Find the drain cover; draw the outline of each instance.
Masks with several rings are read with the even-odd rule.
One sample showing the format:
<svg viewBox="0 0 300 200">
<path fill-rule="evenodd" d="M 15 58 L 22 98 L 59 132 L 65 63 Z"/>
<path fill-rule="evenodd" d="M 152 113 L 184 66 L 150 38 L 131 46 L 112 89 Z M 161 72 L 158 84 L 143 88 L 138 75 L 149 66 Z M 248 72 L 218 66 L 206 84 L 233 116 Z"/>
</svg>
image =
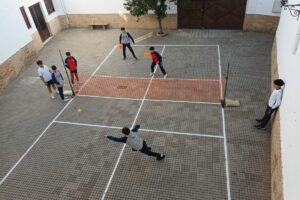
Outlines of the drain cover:
<svg viewBox="0 0 300 200">
<path fill-rule="evenodd" d="M 116 89 L 126 89 L 127 87 L 128 86 L 120 85 L 116 87 L 118 88 Z"/>
</svg>

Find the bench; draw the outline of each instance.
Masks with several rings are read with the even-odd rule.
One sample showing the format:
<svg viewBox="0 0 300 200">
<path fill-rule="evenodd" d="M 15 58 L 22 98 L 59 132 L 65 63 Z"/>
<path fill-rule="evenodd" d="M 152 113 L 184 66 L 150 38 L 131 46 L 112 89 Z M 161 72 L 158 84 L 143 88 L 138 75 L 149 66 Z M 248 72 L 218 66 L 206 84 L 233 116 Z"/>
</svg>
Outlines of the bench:
<svg viewBox="0 0 300 200">
<path fill-rule="evenodd" d="M 109 24 L 101 23 L 96 23 L 94 24 L 95 23 L 89 25 L 92 31 L 93 30 L 99 28 L 103 28 L 101 29 L 106 30 L 108 28 Z"/>
</svg>

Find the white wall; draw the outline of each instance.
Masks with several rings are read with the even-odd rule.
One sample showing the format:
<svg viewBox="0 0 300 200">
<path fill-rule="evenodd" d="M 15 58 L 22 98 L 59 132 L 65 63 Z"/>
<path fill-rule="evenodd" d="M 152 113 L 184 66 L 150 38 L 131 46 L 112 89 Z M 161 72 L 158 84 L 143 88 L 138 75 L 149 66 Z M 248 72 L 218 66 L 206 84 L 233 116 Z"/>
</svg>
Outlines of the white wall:
<svg viewBox="0 0 300 200">
<path fill-rule="evenodd" d="M 1 17 L 0 24 L 1 29 L 0 36 L 0 64 L 1 64 L 7 59 L 32 40 L 32 39 L 29 33 L 26 25 L 18 6 L 16 6 L 17 4 L 17 0 L 10 0 L 2 3 L 0 7 L 0 19 Z M 5 5 L 4 7 L 3 5 L 4 3 Z"/>
<path fill-rule="evenodd" d="M 256 14 L 267 15 L 276 16 L 280 15 L 278 13 L 274 13 L 272 12 L 273 8 L 274 0 L 248 0 L 247 3 L 246 13 L 249 14 Z"/>
<path fill-rule="evenodd" d="M 285 80 L 286 84 L 282 104 L 280 108 L 280 120 L 282 148 L 283 175 L 284 197 L 285 200 L 300 200 L 300 159 L 299 155 L 300 151 L 300 102 L 299 104 L 300 96 L 300 45 L 296 54 L 293 54 L 293 50 L 295 46 L 296 35 L 299 30 L 300 33 L 300 19 L 298 22 L 296 17 L 291 17 L 290 13 L 286 10 L 282 10 L 281 16 L 276 36 L 277 41 L 278 69 L 279 77 Z M 300 0 L 290 0 L 289 3 L 300 3 Z"/>
<path fill-rule="evenodd" d="M 41 3 L 40 4 L 45 21 L 48 22 L 50 21 L 59 15 L 62 15 L 63 13 L 61 6 L 60 0 L 53 0 L 53 3 L 55 8 L 55 12 L 54 12 L 49 15 L 46 8 L 43 0 L 18 0 L 18 5 L 19 7 L 24 6 L 26 12 L 29 20 L 31 24 L 31 29 L 29 29 L 30 34 L 32 34 L 36 32 L 37 30 L 34 23 L 33 19 L 29 10 L 29 7 L 37 3 Z"/>
<path fill-rule="evenodd" d="M 84 4 L 82 0 L 63 0 L 65 4 L 66 8 L 68 14 L 93 14 L 97 13 L 102 14 L 107 14 L 124 13 L 128 13 L 128 12 L 124 7 L 124 0 L 113 0 L 109 1 L 105 0 L 84 0 Z M 177 7 L 176 7 L 174 3 L 170 4 L 171 8 L 168 13 L 176 13 L 177 11 Z"/>
</svg>

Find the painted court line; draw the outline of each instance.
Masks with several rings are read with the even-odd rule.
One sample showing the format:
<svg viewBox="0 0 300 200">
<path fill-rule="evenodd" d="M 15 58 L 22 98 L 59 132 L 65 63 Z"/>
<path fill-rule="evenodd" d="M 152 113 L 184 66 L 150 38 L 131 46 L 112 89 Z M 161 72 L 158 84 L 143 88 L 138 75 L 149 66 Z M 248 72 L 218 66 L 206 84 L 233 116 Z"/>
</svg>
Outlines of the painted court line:
<svg viewBox="0 0 300 200">
<path fill-rule="evenodd" d="M 147 132 L 160 133 L 171 134 L 189 136 L 204 137 L 215 138 L 219 138 L 223 139 L 225 137 L 221 136 L 205 134 L 189 133 L 184 132 L 168 131 L 161 130 L 147 129 L 143 129 L 141 128 L 138 130 Z M 101 128 L 105 128 L 121 130 L 124 127 L 112 126 L 100 125 L 96 124 L 80 123 L 75 122 L 61 121 L 57 120 L 53 123 L 72 125 L 79 126 L 94 127 Z"/>
<path fill-rule="evenodd" d="M 215 105 L 219 105 L 222 103 L 216 102 L 208 102 L 186 101 L 169 100 L 152 99 L 144 99 L 144 101 L 155 102 L 164 102 L 177 103 L 181 103 L 198 104 Z M 76 96 L 83 97 L 97 98 L 108 99 L 125 100 L 142 101 L 143 99 L 130 98 L 116 97 L 103 96 L 87 95 L 78 95 Z"/>
<path fill-rule="evenodd" d="M 146 34 L 135 39 L 135 43 L 138 43 L 144 40 L 153 36 L 153 32 L 150 32 Z"/>
<path fill-rule="evenodd" d="M 144 44 L 146 45 L 139 44 L 135 44 L 131 46 L 138 46 L 136 47 L 141 46 L 143 47 L 148 46 L 157 46 L 164 47 L 162 46 L 169 47 L 216 47 L 219 45 L 213 44 L 192 44 L 194 45 L 190 44 L 162 44 L 164 45 L 160 44 Z"/>
<path fill-rule="evenodd" d="M 157 79 L 166 81 L 170 80 L 187 81 L 208 81 L 219 82 L 219 77 L 215 79 L 207 78 L 203 78 L 199 77 L 198 79 L 196 78 L 171 78 L 173 77 L 165 79 L 163 78 L 154 78 L 154 80 L 158 80 Z M 149 80 L 152 78 L 150 77 L 139 77 L 131 76 L 133 77 L 127 76 L 129 77 L 123 76 L 117 76 L 101 75 L 95 75 L 92 77 L 97 77 L 101 78 L 102 77 L 107 78 L 124 79 L 138 79 Z"/>
<path fill-rule="evenodd" d="M 73 100 L 75 98 L 72 98 L 62 109 L 48 125 L 44 130 L 32 144 L 26 151 L 13 166 L 6 174 L 1 180 L 0 183 L 0 187 L 7 178 L 14 170 L 24 158 L 30 151 L 40 139 L 46 132 L 56 120 L 64 111 L 70 104 Z M 91 78 L 104 63 L 113 52 L 116 48 L 118 46 L 115 46 L 109 53 L 106 57 L 99 65 L 94 72 L 90 77 L 82 86 L 79 90 L 80 91 L 88 82 Z"/>
<path fill-rule="evenodd" d="M 211 135 L 203 134 L 187 133 L 182 132 L 166 131 L 160 130 L 144 129 L 139 129 L 139 130 L 147 132 L 162 133 L 171 134 L 180 135 L 191 136 L 204 137 L 215 138 L 219 138 L 223 139 L 223 136 L 219 136 Z"/>
<path fill-rule="evenodd" d="M 121 159 L 122 155 L 123 155 L 126 144 L 124 144 L 122 148 L 117 161 L 115 165 L 114 169 L 106 186 L 105 190 L 101 199 L 102 200 L 104 200 L 107 192 L 110 186 L 110 185 L 115 173 Z M 148 92 L 150 88 L 150 86 L 155 75 L 156 69 L 157 71 L 157 65 L 154 72 L 154 75 L 152 76 L 147 88 L 147 89 L 144 95 L 143 99 L 139 108 L 136 115 L 131 127 L 132 129 L 135 124 L 139 114 L 143 105 Z M 165 45 L 162 50 L 161 54 L 162 56 L 165 48 Z"/>
<path fill-rule="evenodd" d="M 226 176 L 227 194 L 227 200 L 231 200 L 231 195 L 230 180 L 229 163 L 228 151 L 227 144 L 226 128 L 225 121 L 225 114 L 224 109 L 225 108 L 221 107 L 222 115 L 222 123 L 223 135 L 224 141 L 223 139 L 224 147 L 224 152 L 225 166 Z M 220 96 L 222 100 L 222 92 L 223 94 L 222 85 L 222 79 L 221 81 L 222 71 L 221 62 L 220 49 L 219 44 L 217 48 L 218 54 L 219 71 L 220 83 Z"/>
<path fill-rule="evenodd" d="M 82 126 L 93 127 L 104 128 L 117 129 L 119 130 L 123 128 L 123 127 L 112 126 L 100 125 L 95 124 L 79 123 L 74 122 L 62 121 L 57 120 L 53 122 L 55 123 L 64 124 L 73 125 Z"/>
</svg>

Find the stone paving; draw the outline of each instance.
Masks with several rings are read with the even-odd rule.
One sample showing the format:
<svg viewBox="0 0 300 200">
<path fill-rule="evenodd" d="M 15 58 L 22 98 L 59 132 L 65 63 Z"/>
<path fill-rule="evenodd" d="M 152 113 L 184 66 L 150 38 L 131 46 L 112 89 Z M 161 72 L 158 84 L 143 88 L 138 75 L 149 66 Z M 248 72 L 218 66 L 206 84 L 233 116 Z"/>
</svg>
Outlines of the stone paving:
<svg viewBox="0 0 300 200">
<path fill-rule="evenodd" d="M 167 37 L 153 37 L 143 41 L 133 48 L 140 59 L 136 62 L 128 52 L 126 61 L 122 60 L 121 50 L 117 49 L 108 58 L 97 72 L 96 76 L 113 76 L 149 78 L 150 57 L 142 57 L 150 45 L 157 45 L 158 52 L 163 50 L 164 65 L 170 78 L 188 79 L 193 78 L 201 80 L 211 79 L 216 81 L 219 74 L 219 57 L 223 77 L 226 73 L 228 61 L 231 67 L 228 85 L 228 97 L 240 100 L 242 105 L 237 108 L 225 108 L 226 138 L 223 138 L 222 111 L 220 104 L 213 102 L 208 104 L 185 102 L 156 101 L 136 99 L 114 99 L 99 97 L 77 96 L 67 104 L 57 99 L 51 100 L 45 88 L 37 77 L 35 63 L 31 66 L 0 94 L 0 102 L 2 106 L 0 113 L 0 182 L 0 199 L 100 199 L 105 195 L 105 199 L 206 199 L 217 200 L 221 199 L 244 200 L 270 200 L 270 135 L 268 131 L 259 131 L 254 128 L 254 118 L 261 115 L 270 91 L 270 55 L 273 36 L 255 33 L 245 33 L 237 31 L 203 30 L 172 30 Z M 93 31 L 85 29 L 70 29 L 60 33 L 49 42 L 42 51 L 39 58 L 49 65 L 55 64 L 61 67 L 58 49 L 71 51 L 78 60 L 83 80 L 95 70 L 115 45 L 119 34 L 119 30 Z M 141 127 L 140 134 L 155 151 L 167 154 L 164 161 L 157 161 L 127 147 L 122 152 L 122 145 L 105 139 L 100 135 L 105 133 L 120 136 L 119 128 L 123 126 L 131 126 L 135 120 Z M 23 159 L 6 178 L 5 176 L 41 133 L 45 133 Z M 150 32 L 146 30 L 129 30 L 135 38 Z M 226 174 L 226 168 L 224 139 L 227 139 L 228 169 Z M 159 68 L 153 80 L 162 77 Z M 220 90 L 204 83 L 208 90 Z M 193 45 L 175 47 L 174 45 Z M 119 167 L 113 170 L 117 162 Z M 162 44 L 171 45 L 163 48 Z M 153 90 L 160 90 L 157 85 Z M 160 94 L 163 100 L 167 97 Z M 192 46 L 196 44 L 208 46 Z"/>
</svg>

